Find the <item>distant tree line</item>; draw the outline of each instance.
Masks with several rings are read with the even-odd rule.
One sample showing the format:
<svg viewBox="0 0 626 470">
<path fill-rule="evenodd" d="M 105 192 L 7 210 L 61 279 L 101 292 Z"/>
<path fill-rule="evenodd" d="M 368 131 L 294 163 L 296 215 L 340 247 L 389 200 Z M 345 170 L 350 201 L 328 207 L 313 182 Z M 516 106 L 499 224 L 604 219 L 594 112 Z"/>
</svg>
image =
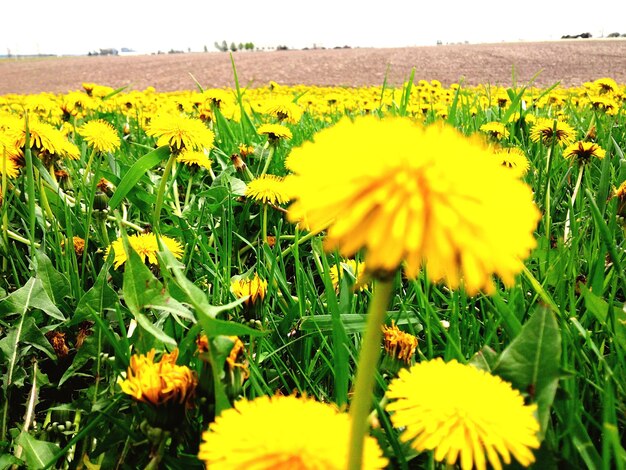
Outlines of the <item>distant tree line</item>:
<svg viewBox="0 0 626 470">
<path fill-rule="evenodd" d="M 575 35 L 564 35 L 560 38 L 563 39 L 575 39 L 579 38 L 586 39 L 592 38 L 592 34 L 588 32 L 585 33 L 583 33 Z M 605 37 L 609 38 L 613 38 L 626 37 L 626 33 L 622 34 L 618 32 L 614 32 L 609 34 Z"/>
<path fill-rule="evenodd" d="M 214 45 L 216 49 L 222 52 L 227 52 L 230 50 L 231 52 L 242 51 L 252 51 L 256 48 L 252 42 L 241 43 L 237 44 L 231 41 L 230 47 L 225 39 L 220 43 L 216 41 Z M 205 52 L 207 49 L 205 46 Z"/>
</svg>

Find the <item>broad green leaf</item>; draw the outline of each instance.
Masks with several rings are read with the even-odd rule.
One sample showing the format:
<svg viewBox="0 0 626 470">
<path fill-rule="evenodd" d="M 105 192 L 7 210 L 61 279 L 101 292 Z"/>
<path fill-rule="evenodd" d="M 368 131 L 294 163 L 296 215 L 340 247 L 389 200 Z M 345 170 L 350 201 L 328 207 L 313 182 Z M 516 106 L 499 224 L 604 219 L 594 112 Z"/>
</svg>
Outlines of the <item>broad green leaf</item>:
<svg viewBox="0 0 626 470">
<path fill-rule="evenodd" d="M 125 270 L 123 278 L 123 293 L 126 304 L 135 317 L 139 325 L 149 333 L 159 340 L 173 348 L 176 347 L 176 341 L 170 337 L 161 329 L 153 324 L 141 311 L 148 306 L 146 305 L 164 302 L 160 297 L 166 296 L 162 285 L 154 276 L 136 252 L 126 242 L 127 259 L 125 265 Z M 174 299 L 170 297 L 171 303 L 178 303 Z"/>
<path fill-rule="evenodd" d="M 493 372 L 512 384 L 518 390 L 528 392 L 538 407 L 538 414 L 541 427 L 541 439 L 545 434 L 548 424 L 551 406 L 554 400 L 560 375 L 561 341 L 561 334 L 554 313 L 547 308 L 538 308 L 524 325 L 520 333 L 502 353 L 494 368 Z"/>
<path fill-rule="evenodd" d="M 587 310 L 591 312 L 599 323 L 607 328 L 614 336 L 616 341 L 622 350 L 626 351 L 626 313 L 623 308 L 612 307 L 602 298 L 590 291 L 584 284 L 581 288 L 581 292 L 583 296 Z M 609 322 L 607 318 L 611 312 L 613 321 Z M 610 312 L 610 307 L 613 310 Z"/>
<path fill-rule="evenodd" d="M 119 300 L 118 296 L 114 290 L 108 285 L 107 280 L 110 264 L 106 262 L 100 271 L 94 284 L 81 298 L 76 308 L 75 315 L 69 320 L 69 325 L 75 325 L 89 318 L 92 310 L 101 313 L 110 308 L 113 308 Z"/>
<path fill-rule="evenodd" d="M 109 202 L 110 209 L 113 210 L 118 206 L 130 191 L 134 189 L 139 181 L 146 173 L 146 172 L 154 167 L 160 162 L 170 156 L 170 150 L 168 146 L 161 146 L 145 155 L 135 162 L 128 170 L 120 182 Z"/>
<path fill-rule="evenodd" d="M 50 461 L 60 449 L 58 445 L 50 442 L 37 440 L 26 432 L 22 432 L 19 437 L 18 444 L 22 447 L 24 454 L 24 458 L 29 469 L 41 469 L 45 467 L 48 461 Z"/>
<path fill-rule="evenodd" d="M 54 268 L 50 259 L 42 250 L 35 250 L 36 270 L 36 277 L 40 279 L 46 292 L 55 304 L 60 304 L 63 300 L 65 296 L 69 295 L 70 290 L 68 278 Z"/>
<path fill-rule="evenodd" d="M 56 309 L 45 292 L 41 280 L 34 278 L 30 278 L 26 285 L 13 293 L 0 304 L 0 308 L 6 308 L 8 313 L 19 313 L 20 317 L 15 327 L 11 329 L 7 335 L 0 343 L 0 347 L 6 358 L 6 371 L 3 377 L 3 382 L 5 390 L 11 385 L 20 385 L 16 382 L 16 378 L 24 379 L 18 376 L 14 377 L 21 349 L 19 347 L 25 328 L 25 326 L 32 331 L 30 324 L 26 321 L 29 308 L 36 307 L 45 311 L 47 310 Z M 60 311 L 56 310 L 63 320 L 64 319 Z M 23 369 L 17 369 L 18 374 L 23 371 Z"/>
<path fill-rule="evenodd" d="M 15 291 L 0 302 L 0 316 L 4 315 L 24 312 L 29 308 L 34 308 L 42 310 L 50 316 L 61 321 L 66 319 L 60 310 L 56 306 L 45 291 L 42 281 L 38 278 L 31 278 L 23 287 Z"/>
<path fill-rule="evenodd" d="M 50 343 L 35 323 L 35 319 L 31 316 L 27 315 L 24 322 L 22 330 L 21 342 L 29 345 L 48 355 L 51 359 L 56 360 L 56 354 Z"/>
<path fill-rule="evenodd" d="M 324 314 L 322 315 L 306 316 L 302 318 L 299 329 L 304 333 L 319 331 L 324 332 L 332 331 L 333 324 L 333 320 L 331 315 Z M 367 314 L 342 314 L 341 319 L 346 333 L 351 334 L 360 333 L 364 331 L 367 318 Z M 423 327 L 418 323 L 417 319 L 411 320 L 404 318 L 398 318 L 398 312 L 388 312 L 385 321 L 387 323 L 394 319 L 397 326 L 407 325 L 409 322 L 413 324 L 416 332 L 421 331 Z"/>
<path fill-rule="evenodd" d="M 266 334 L 264 331 L 256 330 L 239 323 L 223 320 L 216 319 L 201 311 L 199 314 L 199 320 L 198 320 L 207 336 L 212 337 L 221 335 L 232 336 L 252 336 L 250 337 L 262 336 Z M 235 302 L 232 302 L 223 306 L 225 311 L 241 304 L 244 299 L 241 299 Z"/>
<path fill-rule="evenodd" d="M 172 274 L 178 287 L 185 296 L 188 303 L 194 307 L 198 320 L 207 336 L 211 337 L 221 335 L 232 335 L 239 336 L 243 335 L 258 336 L 264 335 L 265 333 L 248 327 L 243 324 L 216 319 L 218 314 L 232 309 L 242 304 L 246 299 L 239 299 L 233 302 L 220 306 L 213 306 L 209 302 L 205 292 L 185 277 L 182 271 L 183 265 L 175 259 L 167 247 L 163 246 L 163 251 L 159 252 L 158 255 L 162 269 L 166 270 Z"/>
<path fill-rule="evenodd" d="M 1 454 L 0 457 L 0 470 L 5 470 L 15 465 L 19 466 L 24 464 L 24 462 L 10 454 Z"/>
<path fill-rule="evenodd" d="M 96 338 L 93 336 L 89 336 L 77 352 L 72 362 L 59 381 L 58 387 L 61 387 L 65 381 L 71 377 L 83 367 L 88 361 L 92 360 L 97 356 L 98 352 L 96 344 Z"/>
<path fill-rule="evenodd" d="M 130 359 L 128 349 L 123 347 L 123 343 L 114 333 L 110 327 L 110 324 L 106 322 L 101 318 L 100 313 L 91 308 L 87 304 L 87 308 L 92 318 L 98 327 L 114 350 L 116 355 L 116 359 L 121 362 L 123 367 L 127 367 Z"/>
<path fill-rule="evenodd" d="M 169 336 L 160 328 L 154 324 L 143 314 L 137 313 L 135 315 L 138 325 L 142 327 L 145 331 L 149 333 L 155 338 L 171 348 L 176 348 L 177 344 L 175 340 Z"/>
<path fill-rule="evenodd" d="M 493 349 L 488 346 L 483 346 L 483 348 L 479 351 L 470 359 L 469 364 L 470 364 L 478 369 L 483 370 L 490 373 L 495 365 L 498 359 L 498 355 Z"/>
</svg>

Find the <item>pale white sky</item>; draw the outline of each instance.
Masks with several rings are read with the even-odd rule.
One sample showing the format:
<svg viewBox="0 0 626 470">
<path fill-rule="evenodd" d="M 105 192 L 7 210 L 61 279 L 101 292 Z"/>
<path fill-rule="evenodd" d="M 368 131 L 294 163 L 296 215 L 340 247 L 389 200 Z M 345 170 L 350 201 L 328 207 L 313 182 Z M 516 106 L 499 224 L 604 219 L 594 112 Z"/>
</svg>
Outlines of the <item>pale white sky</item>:
<svg viewBox="0 0 626 470">
<path fill-rule="evenodd" d="M 282 44 L 295 48 L 318 46 L 387 47 L 421 45 L 434 45 L 438 39 L 444 42 L 497 42 L 501 41 L 559 39 L 562 35 L 589 32 L 595 37 L 615 32 L 626 33 L 626 0 L 524 0 L 515 2 L 500 0 L 384 0 L 380 1 L 360 0 L 204 0 L 150 0 L 0 0 L 0 55 L 6 54 L 8 49 L 14 54 L 50 53 L 81 54 L 107 47 L 128 47 L 142 52 L 167 51 L 171 49 L 201 51 L 205 44 L 210 51 L 215 51 L 214 42 L 252 42 L 257 46 L 274 47 Z"/>
</svg>

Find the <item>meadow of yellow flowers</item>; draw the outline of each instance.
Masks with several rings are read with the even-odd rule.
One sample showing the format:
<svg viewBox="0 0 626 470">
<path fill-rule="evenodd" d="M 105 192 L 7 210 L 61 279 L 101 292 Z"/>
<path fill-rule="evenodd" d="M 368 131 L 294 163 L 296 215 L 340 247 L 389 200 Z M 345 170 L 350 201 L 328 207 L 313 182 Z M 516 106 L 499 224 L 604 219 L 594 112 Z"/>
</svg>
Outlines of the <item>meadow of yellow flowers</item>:
<svg viewBox="0 0 626 470">
<path fill-rule="evenodd" d="M 354 88 L 270 85 L 162 93 L 153 90 L 129 91 L 92 83 L 68 94 L 0 95 L 0 368 L 2 375 L 0 422 L 0 468 L 170 468 L 261 469 L 502 468 L 511 465 L 540 468 L 624 468 L 626 421 L 626 286 L 624 242 L 626 207 L 626 86 L 606 77 L 575 88 L 465 86 L 411 79 L 401 87 Z"/>
</svg>

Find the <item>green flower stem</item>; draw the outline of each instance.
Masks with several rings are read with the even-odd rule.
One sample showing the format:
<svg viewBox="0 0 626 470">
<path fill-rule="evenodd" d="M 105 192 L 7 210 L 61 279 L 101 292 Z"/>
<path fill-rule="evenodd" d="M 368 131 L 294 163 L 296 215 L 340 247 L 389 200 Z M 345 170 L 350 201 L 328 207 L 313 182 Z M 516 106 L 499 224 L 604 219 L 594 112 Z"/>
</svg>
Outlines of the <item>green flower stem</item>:
<svg viewBox="0 0 626 470">
<path fill-rule="evenodd" d="M 189 202 L 191 191 L 193 184 L 194 175 L 192 172 L 189 177 L 189 178 L 185 195 L 185 197 L 182 210 L 185 211 L 186 208 Z"/>
<path fill-rule="evenodd" d="M 96 153 L 96 149 L 94 148 L 91 153 L 88 160 L 87 164 L 85 168 L 83 176 L 83 180 L 86 186 L 87 179 Z"/>
<path fill-rule="evenodd" d="M 176 213 L 179 217 L 182 216 L 179 194 L 178 186 L 176 178 L 177 175 L 176 164 L 174 161 L 172 168 L 173 188 L 175 209 Z"/>
<path fill-rule="evenodd" d="M 267 228 L 268 210 L 268 206 L 267 204 L 263 204 L 262 219 L 262 240 L 263 244 L 267 244 Z"/>
<path fill-rule="evenodd" d="M 301 244 L 315 237 L 315 236 L 319 234 L 315 232 L 309 232 L 309 233 L 302 237 L 297 239 L 296 243 L 293 244 L 281 252 L 281 259 L 288 255 L 295 247 L 296 246 Z"/>
<path fill-rule="evenodd" d="M 99 218 L 98 221 L 100 227 L 102 239 L 104 246 L 109 246 L 110 244 L 110 240 L 109 240 L 107 228 L 106 223 L 106 219 L 104 218 Z"/>
<path fill-rule="evenodd" d="M 167 442 L 170 436 L 170 432 L 162 430 L 160 440 L 157 448 L 148 464 L 146 465 L 145 470 L 156 470 L 160 467 L 160 463 L 163 458 L 165 451 Z"/>
<path fill-rule="evenodd" d="M 39 188 L 41 204 L 51 224 L 55 219 L 54 215 L 49 204 L 48 198 L 45 192 L 45 188 L 42 180 L 40 176 L 37 171 L 37 175 L 39 182 Z"/>
<path fill-rule="evenodd" d="M 275 145 L 271 144 L 269 147 L 268 154 L 266 158 L 265 164 L 262 171 L 260 175 L 261 176 L 267 173 L 275 151 Z"/>
<path fill-rule="evenodd" d="M 36 242 L 31 242 L 31 240 L 27 239 L 12 231 L 7 228 L 5 234 L 6 232 L 7 237 L 11 239 L 30 246 L 34 246 L 35 248 L 39 248 L 40 244 Z"/>
<path fill-rule="evenodd" d="M 555 146 L 554 141 L 550 147 L 549 147 L 546 158 L 547 159 L 546 166 L 546 177 L 544 198 L 544 226 L 546 239 L 549 245 L 550 242 L 551 230 L 551 177 L 552 157 Z M 550 266 L 550 250 L 546 250 L 546 260 L 545 264 L 546 268 Z"/>
<path fill-rule="evenodd" d="M 377 281 L 368 311 L 366 327 L 361 347 L 356 375 L 354 390 L 354 398 L 350 406 L 350 415 L 352 420 L 349 447 L 348 470 L 361 470 L 364 442 L 368 429 L 368 417 L 371 409 L 375 379 L 381 348 L 382 326 L 393 289 L 393 279 L 387 279 Z"/>
<path fill-rule="evenodd" d="M 2 236 L 3 246 L 7 254 L 9 253 L 8 236 L 8 214 L 7 205 L 5 204 L 3 209 L 2 201 L 6 201 L 7 186 L 6 155 L 6 150 L 3 151 L 2 168 L 0 190 L 0 209 L 2 209 Z M 2 272 L 7 272 L 8 268 L 8 257 L 3 257 L 2 262 Z"/>
<path fill-rule="evenodd" d="M 571 201 L 571 207 L 573 210 L 581 184 L 584 170 L 584 165 L 580 164 L 577 180 L 572 194 Z M 568 244 L 571 239 L 570 226 L 571 228 L 571 209 L 568 209 L 565 222 L 564 233 L 564 243 Z"/>
<path fill-rule="evenodd" d="M 29 228 L 28 234 L 31 248 L 35 245 L 35 232 L 36 214 L 35 216 L 36 209 L 35 192 L 34 173 L 32 155 L 30 148 L 30 142 L 28 128 L 28 117 L 26 117 L 26 141 L 24 153 L 26 173 L 26 193 L 28 200 L 28 230 Z"/>
<path fill-rule="evenodd" d="M 153 224 L 152 224 L 155 231 L 159 230 L 160 214 L 162 209 L 168 177 L 172 170 L 173 165 L 176 159 L 176 155 L 174 153 L 170 153 L 170 156 L 166 164 L 160 184 L 158 189 L 154 213 Z"/>
</svg>

